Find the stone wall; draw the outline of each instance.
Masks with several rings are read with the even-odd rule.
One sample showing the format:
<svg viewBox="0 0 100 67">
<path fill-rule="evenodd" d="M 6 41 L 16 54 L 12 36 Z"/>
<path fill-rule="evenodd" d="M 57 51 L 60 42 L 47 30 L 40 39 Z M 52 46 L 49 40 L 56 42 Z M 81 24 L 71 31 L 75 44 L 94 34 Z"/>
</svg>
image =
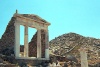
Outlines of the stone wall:
<svg viewBox="0 0 100 67">
<path fill-rule="evenodd" d="M 15 29 L 14 25 L 16 18 L 14 17 L 12 17 L 10 22 L 8 24 L 4 33 L 1 38 L 0 47 L 0 51 L 1 51 L 7 47 L 13 47 L 15 38 L 14 35 L 15 37 L 14 33 L 15 35 Z"/>
<path fill-rule="evenodd" d="M 36 33 L 31 40 L 31 42 L 29 44 L 29 56 L 33 56 L 36 57 L 37 55 L 37 31 Z M 42 52 L 42 57 L 46 56 L 45 55 L 45 34 L 44 30 L 41 30 L 41 42 L 42 48 L 41 46 L 42 50 L 41 49 Z"/>
</svg>

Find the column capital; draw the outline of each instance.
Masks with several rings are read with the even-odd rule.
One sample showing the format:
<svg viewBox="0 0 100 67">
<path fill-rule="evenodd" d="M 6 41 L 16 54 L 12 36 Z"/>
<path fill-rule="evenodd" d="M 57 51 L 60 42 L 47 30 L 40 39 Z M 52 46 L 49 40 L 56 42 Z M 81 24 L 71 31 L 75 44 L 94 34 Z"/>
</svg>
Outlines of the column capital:
<svg viewBox="0 0 100 67">
<path fill-rule="evenodd" d="M 48 28 L 45 28 L 44 31 L 47 32 L 49 31 Z"/>
<path fill-rule="evenodd" d="M 20 24 L 16 22 L 15 21 L 14 26 L 16 25 L 20 25 Z"/>
<path fill-rule="evenodd" d="M 26 24 L 22 26 L 26 27 L 30 27 Z"/>
<path fill-rule="evenodd" d="M 87 52 L 89 50 L 87 48 L 83 47 L 82 46 L 79 50 L 78 48 L 79 52 Z"/>
<path fill-rule="evenodd" d="M 42 29 L 38 27 L 37 29 L 36 27 L 37 31 Z"/>
</svg>

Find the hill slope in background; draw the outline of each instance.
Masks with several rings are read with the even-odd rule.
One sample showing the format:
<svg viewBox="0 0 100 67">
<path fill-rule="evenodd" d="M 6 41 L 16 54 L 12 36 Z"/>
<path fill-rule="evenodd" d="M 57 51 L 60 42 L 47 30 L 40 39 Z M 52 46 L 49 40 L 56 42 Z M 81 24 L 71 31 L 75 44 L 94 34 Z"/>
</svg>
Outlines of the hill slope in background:
<svg viewBox="0 0 100 67">
<path fill-rule="evenodd" d="M 84 47 L 88 49 L 88 57 L 89 59 L 93 58 L 91 59 L 96 58 L 97 58 L 98 53 L 100 57 L 100 39 L 97 39 L 89 37 L 85 37 L 81 35 L 74 33 L 70 32 L 72 33 L 64 34 L 62 35 L 57 37 L 49 42 L 50 46 L 50 49 L 53 54 L 62 56 L 66 56 L 70 54 L 70 55 L 74 55 L 74 56 L 79 58 L 79 53 L 78 49 L 81 47 Z"/>
</svg>

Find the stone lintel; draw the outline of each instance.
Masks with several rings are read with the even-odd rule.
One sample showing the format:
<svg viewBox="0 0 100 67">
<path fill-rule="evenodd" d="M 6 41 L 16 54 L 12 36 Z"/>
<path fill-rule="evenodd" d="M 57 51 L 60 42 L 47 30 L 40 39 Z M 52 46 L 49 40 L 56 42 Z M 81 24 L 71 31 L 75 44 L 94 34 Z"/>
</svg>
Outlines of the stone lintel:
<svg viewBox="0 0 100 67">
<path fill-rule="evenodd" d="M 17 18 L 17 23 L 20 23 L 18 24 L 25 26 L 26 24 L 29 28 L 30 27 L 38 29 L 37 28 L 43 29 L 47 29 L 48 27 L 48 25 L 41 24 L 37 23 L 25 22 L 22 20 L 18 20 Z"/>
<path fill-rule="evenodd" d="M 49 25 L 51 24 L 47 22 L 43 22 L 39 20 L 36 20 L 24 17 L 19 14 L 14 14 L 14 18 L 15 17 L 19 20 L 23 20 L 21 21 L 28 22 L 26 21 L 30 22 L 35 23 L 33 22 L 46 25 L 50 26 Z"/>
<path fill-rule="evenodd" d="M 16 22 L 15 21 L 14 26 L 19 25 L 21 24 Z"/>
</svg>

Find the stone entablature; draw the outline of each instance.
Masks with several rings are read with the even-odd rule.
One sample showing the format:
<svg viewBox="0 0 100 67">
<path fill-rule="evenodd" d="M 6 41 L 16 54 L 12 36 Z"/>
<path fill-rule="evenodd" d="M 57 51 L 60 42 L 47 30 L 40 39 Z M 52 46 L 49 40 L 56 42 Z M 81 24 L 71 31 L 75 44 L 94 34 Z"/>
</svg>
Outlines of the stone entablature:
<svg viewBox="0 0 100 67">
<path fill-rule="evenodd" d="M 36 17 L 40 19 L 38 20 L 33 19 L 31 18 L 22 16 L 25 14 L 19 14 L 15 13 L 14 16 L 15 18 L 16 16 L 16 21 L 19 21 L 16 23 L 19 23 L 21 25 L 26 25 L 30 27 L 38 29 L 38 28 L 43 29 L 47 29 L 50 24 L 51 23 L 49 23 L 45 21 L 44 23 L 44 20 L 39 18 L 38 16 L 30 14 L 32 15 L 30 16 L 36 16 Z M 28 15 L 27 13 L 26 15 Z"/>
</svg>

